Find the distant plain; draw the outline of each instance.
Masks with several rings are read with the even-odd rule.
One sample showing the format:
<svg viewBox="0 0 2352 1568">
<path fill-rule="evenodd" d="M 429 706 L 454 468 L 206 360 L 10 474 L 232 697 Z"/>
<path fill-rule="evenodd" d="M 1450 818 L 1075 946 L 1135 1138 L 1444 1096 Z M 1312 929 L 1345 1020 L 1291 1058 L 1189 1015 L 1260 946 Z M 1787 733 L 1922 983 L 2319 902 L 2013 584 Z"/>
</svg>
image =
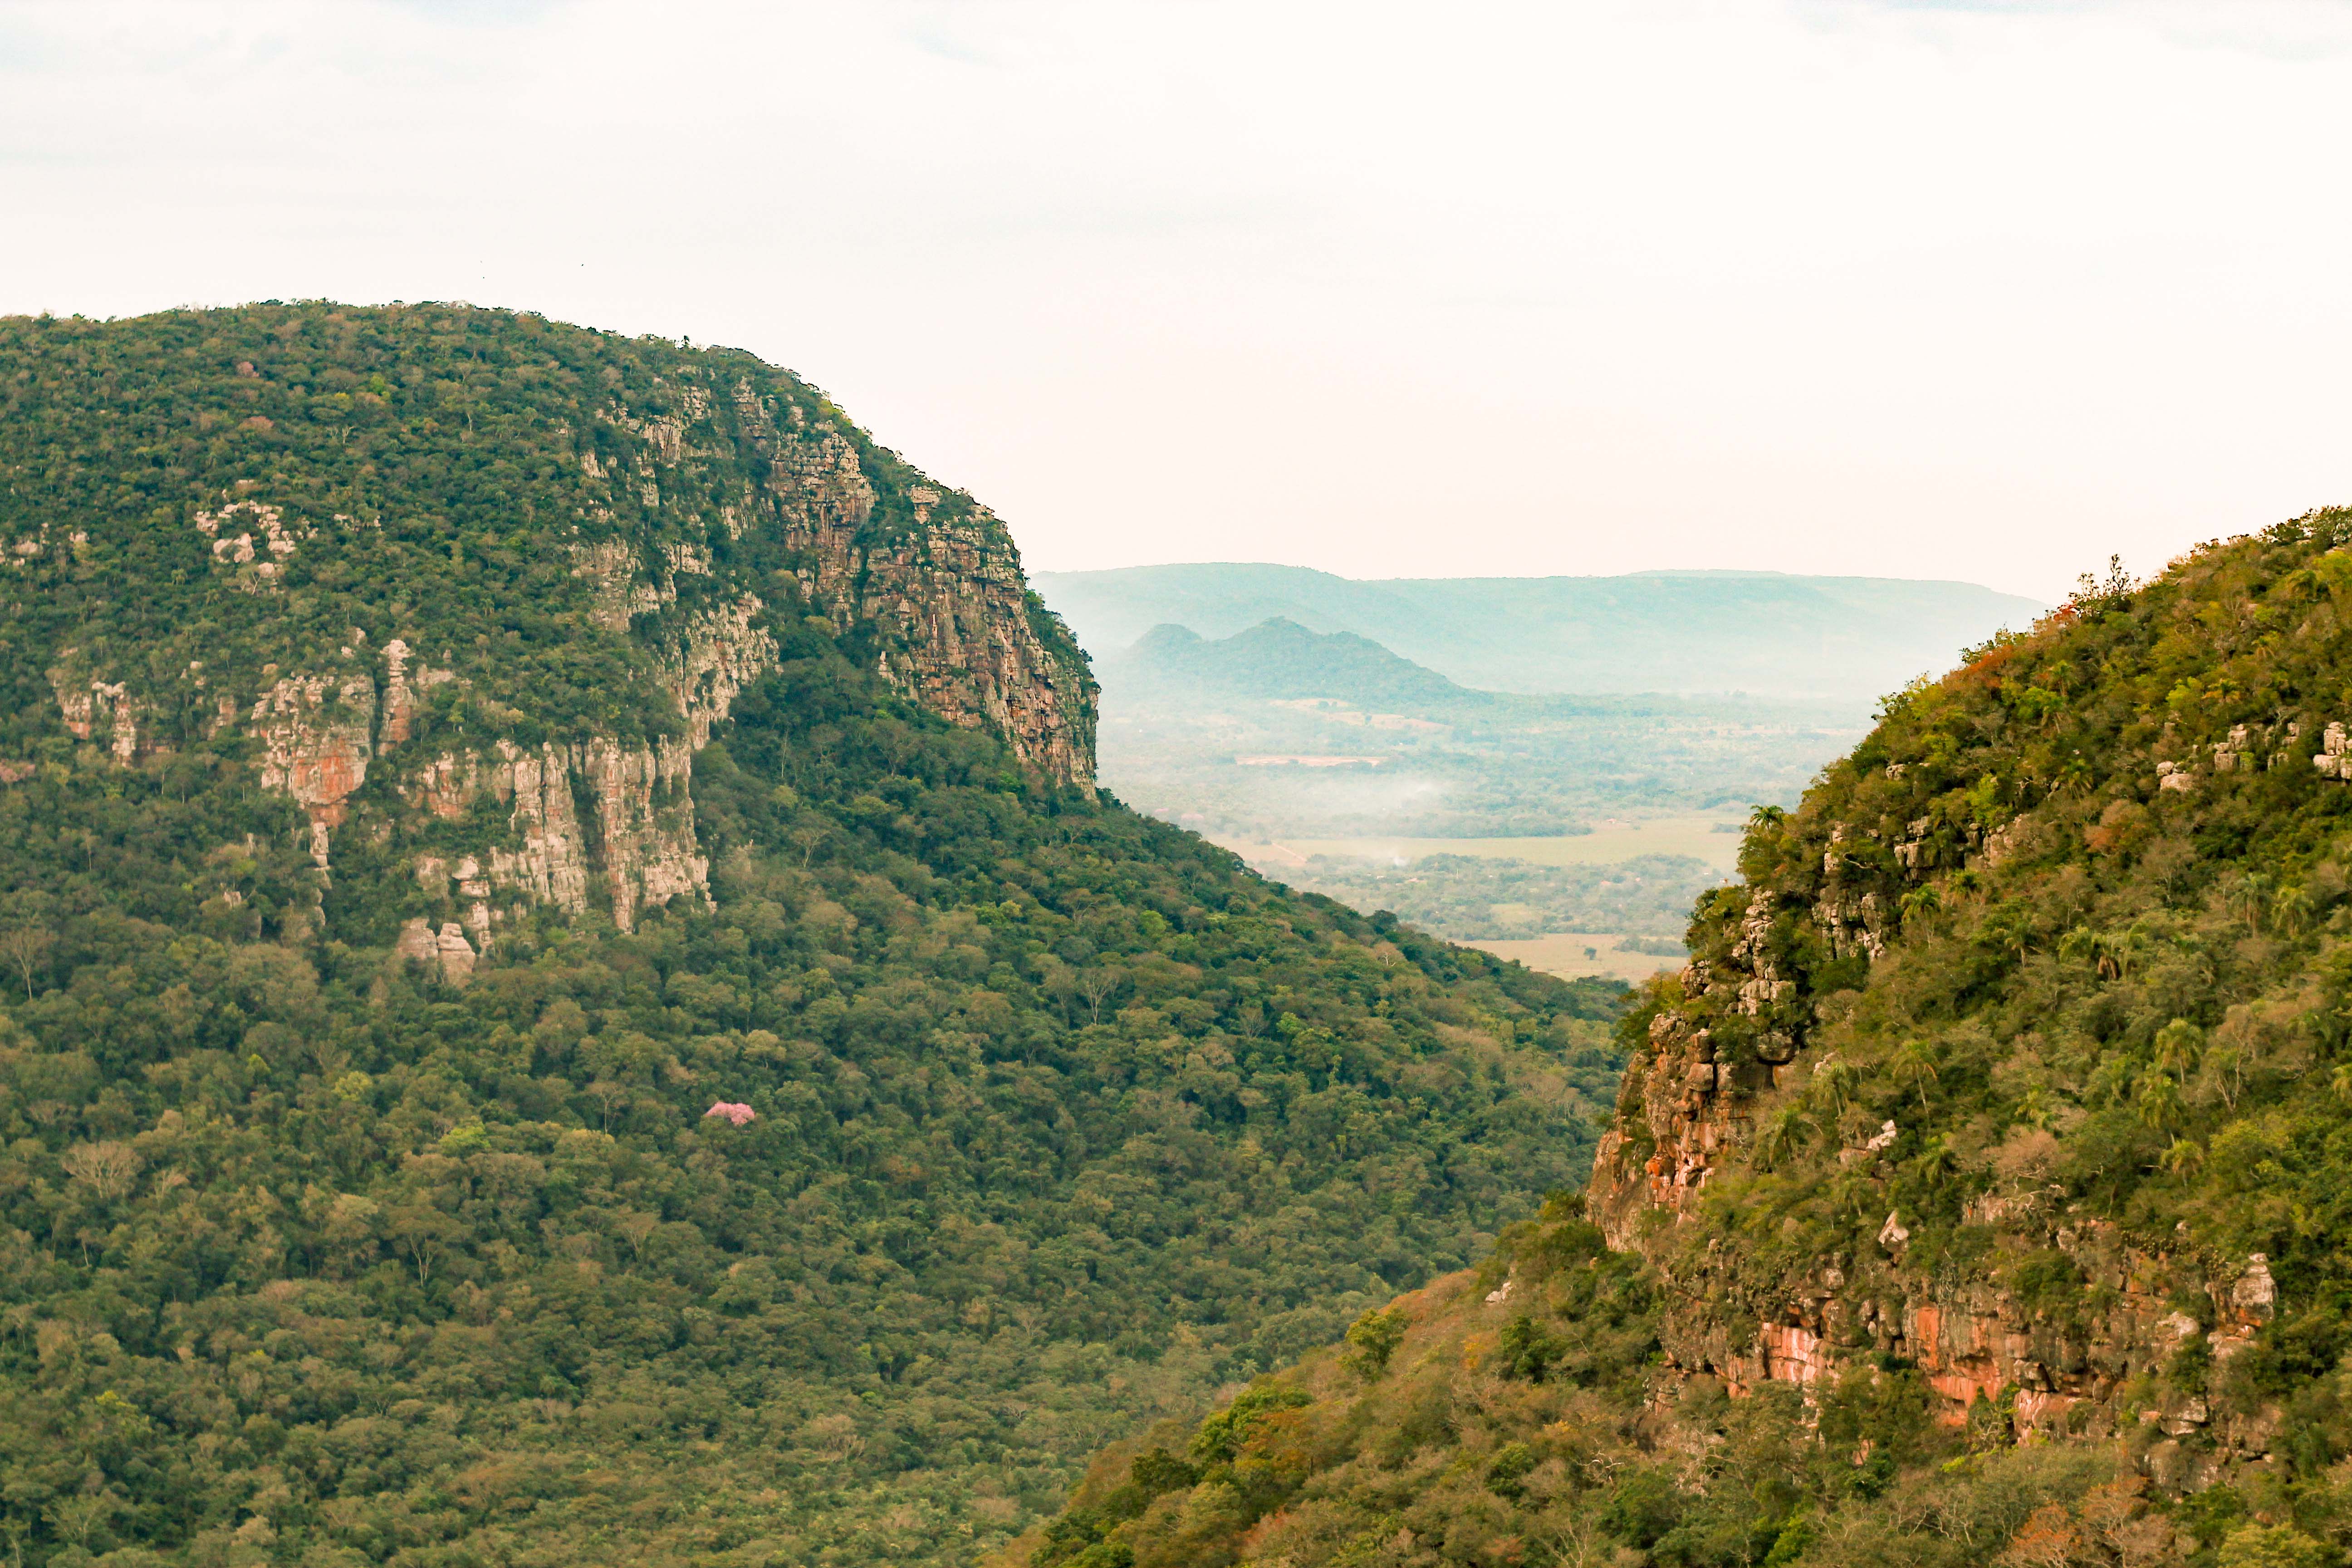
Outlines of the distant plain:
<svg viewBox="0 0 2352 1568">
<path fill-rule="evenodd" d="M 1612 933 L 1561 932 L 1532 939 L 1474 941 L 1465 944 L 1520 963 L 1529 968 L 1570 979 L 1601 975 L 1637 984 L 1661 970 L 1678 968 L 1685 961 L 1681 958 L 1618 951 L 1619 935 Z"/>
<path fill-rule="evenodd" d="M 1039 575 L 1036 585 L 1087 647 L 1100 682 L 1100 780 L 1120 799 L 1233 849 L 1265 876 L 1569 978 L 1602 974 L 1633 982 L 1674 964 L 1694 898 L 1731 876 L 1750 810 L 1791 804 L 1818 769 L 1864 733 L 1877 698 L 2005 626 L 2023 627 L 2042 606 L 1969 584 L 1730 573 L 1645 574 L 1628 577 L 1360 582 L 1281 566 L 1226 564 Z"/>
<path fill-rule="evenodd" d="M 1318 856 L 1392 865 L 1440 855 L 1515 859 L 1540 866 L 1589 866 L 1612 864 L 1645 855 L 1687 855 L 1727 874 L 1736 865 L 1741 821 L 1736 816 L 1698 815 L 1593 824 L 1590 832 L 1565 836 L 1503 837 L 1363 837 L 1341 838 L 1288 837 L 1269 842 L 1213 834 L 1205 837 L 1277 876 L 1284 867 L 1297 868 Z"/>
</svg>

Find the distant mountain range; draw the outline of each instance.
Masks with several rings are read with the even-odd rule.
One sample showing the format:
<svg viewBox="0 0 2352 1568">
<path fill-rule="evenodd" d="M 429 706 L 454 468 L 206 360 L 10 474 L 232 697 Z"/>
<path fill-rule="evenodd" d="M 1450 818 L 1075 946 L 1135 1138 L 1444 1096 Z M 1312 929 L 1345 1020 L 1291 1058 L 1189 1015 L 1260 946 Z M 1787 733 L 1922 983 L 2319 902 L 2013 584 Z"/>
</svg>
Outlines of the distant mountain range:
<svg viewBox="0 0 2352 1568">
<path fill-rule="evenodd" d="M 1206 563 L 1035 574 L 1033 584 L 1098 661 L 1131 647 L 1155 627 L 1173 624 L 1207 638 L 1224 638 L 1278 619 L 1310 632 L 1353 634 L 1462 686 L 1521 693 L 1721 692 L 1863 700 L 1896 689 L 2004 626 L 2023 629 L 2046 605 L 1966 583 L 1727 572 L 1658 572 L 1608 577 L 1353 580 L 1310 569 L 1256 563 Z"/>
</svg>

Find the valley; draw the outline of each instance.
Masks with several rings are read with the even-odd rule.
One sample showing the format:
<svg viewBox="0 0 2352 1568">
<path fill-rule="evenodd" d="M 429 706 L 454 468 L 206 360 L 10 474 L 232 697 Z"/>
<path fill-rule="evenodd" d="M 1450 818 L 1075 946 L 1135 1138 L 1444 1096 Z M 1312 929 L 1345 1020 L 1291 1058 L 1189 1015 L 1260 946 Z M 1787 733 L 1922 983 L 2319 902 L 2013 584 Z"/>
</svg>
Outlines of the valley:
<svg viewBox="0 0 2352 1568">
<path fill-rule="evenodd" d="M 1614 1568 L 2324 1568 L 2352 1548 L 2347 1105 L 2352 1009 L 2352 512 L 2319 511 L 2193 553 L 2144 584 L 2119 572 L 1886 696 L 1486 690 L 1351 632 L 1270 616 L 1218 636 L 1163 628 L 1096 660 L 1032 590 L 1001 519 L 908 466 L 807 382 L 750 356 L 464 308 L 305 305 L 0 322 L 0 1532 L 32 1568 L 601 1563 L 1155 1568 L 1608 1564 Z"/>
<path fill-rule="evenodd" d="M 1099 737 L 1103 784 L 1134 805 L 1232 848 L 1265 875 L 1371 913 L 1385 909 L 1457 942 L 1491 943 L 1552 973 L 1638 979 L 1680 958 L 1679 936 L 1692 900 L 1727 874 L 1750 807 L 1790 802 L 1822 763 L 1861 736 L 1867 705 L 1822 697 L 1657 692 L 1529 694 L 1468 688 L 1352 630 L 1319 632 L 1278 615 L 1220 637 L 1162 622 L 1123 648 L 1091 650 L 1103 688 Z M 1334 613 L 1375 587 L 1307 575 L 1322 598 L 1299 599 L 1297 574 L 1233 566 L 1046 580 L 1078 626 L 1093 626 L 1097 642 L 1162 607 L 1218 626 L 1274 601 L 1301 613 Z M 1677 668 L 1655 626 L 1636 620 L 1617 648 L 1627 658 L 1649 649 L 1661 679 Z M 1493 593 L 1479 646 L 1493 647 L 1517 589 L 1491 583 L 1450 585 L 1454 594 Z M 1518 630 L 1532 643 L 1559 630 L 1537 616 Z M 1560 580 L 1553 595 L 1598 593 L 1579 580 Z M 1267 584 L 1290 584 L 1290 599 L 1267 601 Z M 1720 586 L 1697 577 L 1685 586 L 1703 597 Z M 1799 646 L 1774 654 L 1800 670 Z"/>
<path fill-rule="evenodd" d="M 0 1568 L 2352 1568 L 2352 529 L 2345 159 L 2352 0 L 1842 0 L 1685 5 L 457 0 L 0 0 Z"/>
</svg>

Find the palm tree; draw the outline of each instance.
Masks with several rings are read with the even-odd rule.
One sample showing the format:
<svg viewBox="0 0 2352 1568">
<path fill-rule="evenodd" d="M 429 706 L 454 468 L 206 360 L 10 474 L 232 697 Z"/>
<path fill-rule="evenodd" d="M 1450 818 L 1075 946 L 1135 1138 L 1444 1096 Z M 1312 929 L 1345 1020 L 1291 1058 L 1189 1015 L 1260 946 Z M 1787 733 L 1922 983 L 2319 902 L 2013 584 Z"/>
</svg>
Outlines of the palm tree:
<svg viewBox="0 0 2352 1568">
<path fill-rule="evenodd" d="M 1916 1038 L 1903 1045 L 1895 1055 L 1894 1064 L 1897 1076 L 1915 1089 L 1923 1110 L 1927 1103 L 1926 1084 L 1938 1079 L 1934 1047 L 1925 1039 Z"/>
<path fill-rule="evenodd" d="M 2264 873 L 2249 871 L 2240 879 L 2234 890 L 2234 900 L 2242 906 L 2251 935 L 2258 933 L 2260 917 L 2272 886 L 2272 879 Z"/>
<path fill-rule="evenodd" d="M 1907 927 L 1916 917 L 1930 917 L 1941 912 L 1942 903 L 1937 889 L 1931 885 L 1926 885 L 1903 894 L 1899 906 L 1902 921 Z"/>
<path fill-rule="evenodd" d="M 1940 1187 L 1949 1175 L 1955 1162 L 1948 1136 L 1939 1132 L 1926 1142 L 1920 1152 L 1906 1167 L 1922 1184 L 1930 1187 Z"/>
<path fill-rule="evenodd" d="M 1812 1071 L 1814 1092 L 1823 1100 L 1831 1112 L 1843 1112 L 1853 1101 L 1860 1075 L 1855 1066 L 1832 1055 L 1817 1061 Z"/>
<path fill-rule="evenodd" d="M 1797 1106 L 1783 1106 L 1765 1121 L 1758 1136 L 1756 1163 L 1760 1169 L 1769 1171 L 1790 1156 L 1813 1130 L 1813 1125 Z"/>
<path fill-rule="evenodd" d="M 2127 979 L 2135 959 L 2147 952 L 2153 942 L 2153 930 L 2145 919 L 2135 921 L 2121 932 L 2103 936 L 2102 973 L 2112 970 L 2112 977 L 2120 980 Z"/>
<path fill-rule="evenodd" d="M 2158 1069 L 2169 1074 L 2178 1080 L 2185 1080 L 2199 1056 L 2203 1041 L 2202 1032 L 2194 1023 L 2176 1017 L 2158 1032 L 2155 1040 L 2155 1063 Z"/>
<path fill-rule="evenodd" d="M 2152 1069 L 2140 1075 L 2135 1091 L 2138 1118 L 2143 1124 L 2156 1131 L 2165 1131 L 2178 1124 L 2182 1116 L 2183 1103 L 2179 1086 L 2169 1075 Z"/>
</svg>

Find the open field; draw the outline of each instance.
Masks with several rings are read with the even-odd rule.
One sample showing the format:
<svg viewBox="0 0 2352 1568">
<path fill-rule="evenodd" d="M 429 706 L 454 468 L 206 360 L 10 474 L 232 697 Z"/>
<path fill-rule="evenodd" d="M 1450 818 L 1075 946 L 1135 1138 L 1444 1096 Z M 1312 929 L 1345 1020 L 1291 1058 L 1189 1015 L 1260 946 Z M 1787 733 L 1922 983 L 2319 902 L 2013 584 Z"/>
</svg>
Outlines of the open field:
<svg viewBox="0 0 2352 1568">
<path fill-rule="evenodd" d="M 1528 967 L 1568 979 L 1606 974 L 1636 984 L 1660 970 L 1682 967 L 1682 959 L 1614 951 L 1619 937 L 1615 934 L 1567 932 L 1530 939 L 1475 941 L 1463 944 L 1517 961 Z"/>
<path fill-rule="evenodd" d="M 1596 825 L 1592 833 L 1568 837 L 1448 838 L 1423 837 L 1287 838 L 1273 842 L 1254 842 L 1221 837 L 1214 840 L 1252 863 L 1274 869 L 1302 868 L 1315 856 L 1364 859 L 1389 865 L 1440 854 L 1518 859 L 1547 866 L 1608 864 L 1646 855 L 1686 855 L 1727 871 L 1734 868 L 1741 837 L 1736 833 L 1712 831 L 1716 823 L 1736 819 L 1720 816 L 1687 816 Z"/>
</svg>

